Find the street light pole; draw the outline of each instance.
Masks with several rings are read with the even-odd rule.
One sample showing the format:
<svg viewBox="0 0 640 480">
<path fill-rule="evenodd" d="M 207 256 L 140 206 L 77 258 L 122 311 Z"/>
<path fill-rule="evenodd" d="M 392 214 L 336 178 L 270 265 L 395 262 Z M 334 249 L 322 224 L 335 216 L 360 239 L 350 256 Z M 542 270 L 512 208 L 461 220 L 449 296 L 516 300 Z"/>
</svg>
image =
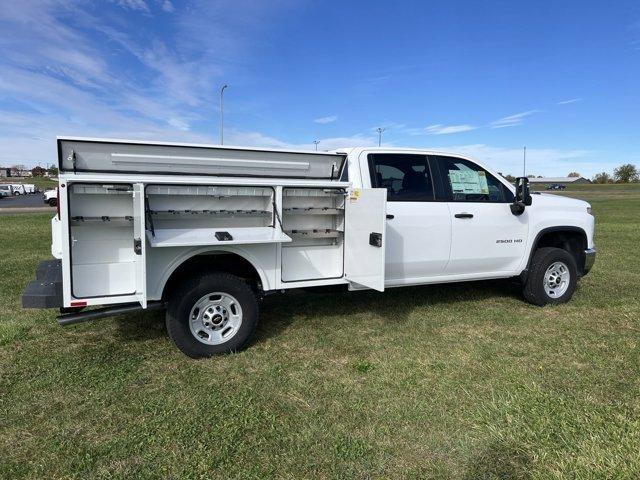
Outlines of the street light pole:
<svg viewBox="0 0 640 480">
<path fill-rule="evenodd" d="M 387 130 L 385 129 L 387 128 L 379 127 L 375 130 L 378 132 L 379 136 L 379 140 L 378 145 L 380 148 L 381 144 L 382 133 Z"/>
<path fill-rule="evenodd" d="M 228 86 L 229 85 L 225 84 L 221 87 L 220 94 L 220 145 L 224 145 L 224 116 L 223 95 L 224 91 Z"/>
<path fill-rule="evenodd" d="M 315 146 L 315 149 L 317 152 L 318 148 L 318 144 L 321 142 L 318 140 L 314 140 L 313 142 Z"/>
</svg>

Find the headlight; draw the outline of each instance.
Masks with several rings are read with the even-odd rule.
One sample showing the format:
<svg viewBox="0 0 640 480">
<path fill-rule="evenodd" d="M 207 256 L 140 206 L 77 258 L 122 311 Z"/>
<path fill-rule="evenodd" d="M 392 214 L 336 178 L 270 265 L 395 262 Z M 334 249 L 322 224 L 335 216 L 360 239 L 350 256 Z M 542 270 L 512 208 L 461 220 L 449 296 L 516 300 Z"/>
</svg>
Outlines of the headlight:
<svg viewBox="0 0 640 480">
<path fill-rule="evenodd" d="M 587 207 L 587 213 L 591 215 L 593 215 L 592 211 L 592 207 Z"/>
</svg>

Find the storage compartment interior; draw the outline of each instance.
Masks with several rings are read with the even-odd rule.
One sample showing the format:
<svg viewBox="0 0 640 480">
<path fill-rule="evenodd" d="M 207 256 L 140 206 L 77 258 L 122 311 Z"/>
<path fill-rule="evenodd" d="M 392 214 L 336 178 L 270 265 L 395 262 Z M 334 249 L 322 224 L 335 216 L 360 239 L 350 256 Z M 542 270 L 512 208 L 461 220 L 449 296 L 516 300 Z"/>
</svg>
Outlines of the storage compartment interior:
<svg viewBox="0 0 640 480">
<path fill-rule="evenodd" d="M 152 247 L 188 246 L 199 245 L 263 243 L 291 241 L 287 236 L 278 233 L 274 227 L 274 189 L 269 187 L 148 185 L 145 191 L 147 203 L 147 237 Z"/>
<path fill-rule="evenodd" d="M 343 189 L 301 188 L 284 188 L 283 193 L 283 206 L 282 211 L 283 231 L 293 239 L 291 243 L 283 244 L 281 269 L 282 281 L 289 282 L 307 280 L 338 278 L 343 275 L 344 213 L 345 195 Z"/>
<path fill-rule="evenodd" d="M 131 185 L 119 184 L 70 184 L 68 188 L 72 283 L 72 295 L 77 298 L 133 294 L 135 290 L 135 257 L 133 241 L 134 234 L 133 219 L 133 193 Z"/>
</svg>

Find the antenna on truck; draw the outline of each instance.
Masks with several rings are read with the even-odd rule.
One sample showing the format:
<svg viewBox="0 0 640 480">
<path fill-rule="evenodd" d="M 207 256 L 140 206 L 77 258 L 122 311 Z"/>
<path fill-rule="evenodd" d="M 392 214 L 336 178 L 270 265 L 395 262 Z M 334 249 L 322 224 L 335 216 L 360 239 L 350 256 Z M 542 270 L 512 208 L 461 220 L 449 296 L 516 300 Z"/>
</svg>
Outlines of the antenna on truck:
<svg viewBox="0 0 640 480">
<path fill-rule="evenodd" d="M 523 177 L 526 177 L 526 146 L 524 146 L 523 153 Z"/>
<path fill-rule="evenodd" d="M 224 90 L 229 87 L 227 86 L 229 85 L 225 84 L 221 87 L 220 92 L 220 145 L 224 145 L 224 111 L 223 98 Z"/>
</svg>

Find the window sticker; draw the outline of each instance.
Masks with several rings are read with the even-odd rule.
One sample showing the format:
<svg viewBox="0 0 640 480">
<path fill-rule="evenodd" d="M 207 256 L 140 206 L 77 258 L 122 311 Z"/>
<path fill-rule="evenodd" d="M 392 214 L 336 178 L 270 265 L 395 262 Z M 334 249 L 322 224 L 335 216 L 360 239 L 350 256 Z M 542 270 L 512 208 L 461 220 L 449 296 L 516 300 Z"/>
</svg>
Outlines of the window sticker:
<svg viewBox="0 0 640 480">
<path fill-rule="evenodd" d="M 487 179 L 485 171 L 475 171 L 471 170 L 467 171 L 453 170 L 449 170 L 449 179 L 453 193 L 470 194 L 489 194 Z"/>
</svg>

